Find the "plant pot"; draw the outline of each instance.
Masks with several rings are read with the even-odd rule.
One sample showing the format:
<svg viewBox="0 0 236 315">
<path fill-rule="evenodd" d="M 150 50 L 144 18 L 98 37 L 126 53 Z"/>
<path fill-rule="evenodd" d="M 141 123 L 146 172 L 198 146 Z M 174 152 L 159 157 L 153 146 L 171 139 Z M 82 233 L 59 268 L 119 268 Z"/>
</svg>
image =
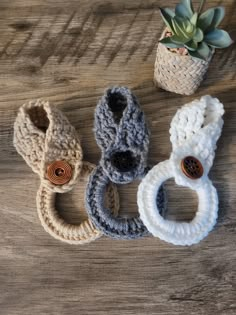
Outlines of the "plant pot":
<svg viewBox="0 0 236 315">
<path fill-rule="evenodd" d="M 154 74 L 154 81 L 157 86 L 168 91 L 180 94 L 186 95 L 190 95 L 194 93 L 197 89 L 202 81 L 211 61 L 214 51 L 212 53 L 208 60 L 204 61 L 199 59 L 193 58 L 189 55 L 180 55 L 176 53 L 170 51 L 167 47 L 160 43 L 158 43 Z M 161 38 L 165 37 L 166 29 L 163 33 Z"/>
</svg>

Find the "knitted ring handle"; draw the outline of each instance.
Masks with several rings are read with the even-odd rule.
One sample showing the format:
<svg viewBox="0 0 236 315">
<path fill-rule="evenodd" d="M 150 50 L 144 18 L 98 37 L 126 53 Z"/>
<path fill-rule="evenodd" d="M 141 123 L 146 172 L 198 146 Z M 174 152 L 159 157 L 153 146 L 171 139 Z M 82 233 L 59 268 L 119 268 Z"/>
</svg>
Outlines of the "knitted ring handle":
<svg viewBox="0 0 236 315">
<path fill-rule="evenodd" d="M 103 233 L 97 230 L 89 219 L 85 220 L 85 221 L 78 225 L 68 224 L 64 219 L 59 216 L 58 212 L 55 207 L 56 193 L 51 191 L 51 190 L 41 184 L 41 185 L 37 194 L 37 207 L 38 215 L 40 219 L 41 223 L 44 228 L 50 235 L 59 240 L 71 244 L 83 244 L 88 243 L 99 238 Z M 114 216 L 116 216 L 118 212 L 119 208 L 119 197 L 117 189 L 115 185 L 110 184 L 107 189 L 107 197 L 109 206 L 111 209 Z M 87 178 L 96 166 L 87 162 L 83 162 L 83 165 L 80 178 Z"/>
<path fill-rule="evenodd" d="M 101 166 L 97 166 L 91 175 L 87 186 L 86 199 L 86 207 L 89 215 L 94 225 L 106 235 L 115 239 L 136 239 L 150 234 L 142 221 L 139 216 L 135 217 L 128 218 L 119 216 L 115 217 L 110 209 L 105 207 L 103 197 L 106 186 L 110 183 L 108 176 L 104 174 L 103 170 Z M 162 188 L 154 201 L 158 203 L 160 211 L 164 211 L 165 207 L 165 196 L 164 191 Z"/>
<path fill-rule="evenodd" d="M 137 197 L 139 209 L 140 217 L 150 232 L 154 235 L 167 242 L 177 245 L 191 245 L 197 243 L 205 237 L 206 237 L 216 223 L 218 208 L 218 198 L 216 190 L 208 178 L 203 185 L 197 188 L 191 188 L 197 193 L 199 201 L 197 213 L 194 218 L 190 223 L 184 222 L 176 222 L 165 219 L 161 216 L 160 211 L 156 202 L 156 196 L 162 184 L 170 178 L 174 177 L 173 166 L 169 159 L 160 163 L 150 170 L 139 186 Z"/>
</svg>

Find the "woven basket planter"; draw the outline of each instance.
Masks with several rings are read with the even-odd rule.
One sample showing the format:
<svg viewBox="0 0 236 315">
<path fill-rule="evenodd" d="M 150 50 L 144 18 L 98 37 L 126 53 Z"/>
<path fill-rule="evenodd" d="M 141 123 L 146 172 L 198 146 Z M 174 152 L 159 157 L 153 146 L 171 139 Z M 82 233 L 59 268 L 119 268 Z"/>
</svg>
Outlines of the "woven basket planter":
<svg viewBox="0 0 236 315">
<path fill-rule="evenodd" d="M 154 81 L 157 86 L 168 91 L 174 92 L 180 94 L 186 95 L 190 95 L 194 93 L 197 89 L 202 81 L 206 72 L 208 68 L 214 52 L 212 54 L 207 61 L 200 60 L 192 57 L 188 55 L 180 55 L 176 53 L 170 51 L 167 47 L 160 43 L 159 43 L 157 48 L 157 52 L 155 64 L 154 77 Z M 166 31 L 162 35 L 163 38 Z"/>
</svg>

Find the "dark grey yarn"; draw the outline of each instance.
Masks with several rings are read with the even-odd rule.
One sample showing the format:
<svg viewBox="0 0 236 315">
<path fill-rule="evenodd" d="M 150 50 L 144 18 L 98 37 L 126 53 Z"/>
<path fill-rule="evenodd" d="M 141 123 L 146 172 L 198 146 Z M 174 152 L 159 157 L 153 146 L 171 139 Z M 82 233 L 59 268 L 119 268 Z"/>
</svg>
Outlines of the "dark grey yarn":
<svg viewBox="0 0 236 315">
<path fill-rule="evenodd" d="M 114 88 L 108 89 L 97 105 L 95 112 L 95 128 L 94 128 L 96 140 L 102 152 L 100 164 L 93 172 L 89 179 L 86 192 L 86 203 L 88 213 L 94 225 L 106 235 L 116 239 L 134 239 L 150 234 L 139 217 L 129 218 L 114 217 L 109 209 L 105 208 L 104 201 L 105 189 L 110 180 L 115 183 L 124 184 L 131 182 L 137 178 L 142 178 L 147 173 L 147 159 L 149 140 L 149 132 L 145 121 L 144 114 L 141 110 L 138 101 L 128 88 L 122 87 L 112 87 Z M 165 209 L 165 196 L 162 188 L 157 195 L 158 208 Z"/>
<path fill-rule="evenodd" d="M 119 217 L 114 217 L 110 209 L 106 208 L 104 199 L 106 187 L 110 180 L 109 179 L 104 172 L 102 167 L 98 166 L 93 172 L 90 177 L 87 188 L 86 195 L 86 207 L 88 214 L 96 228 L 103 232 L 107 236 L 111 237 L 115 239 L 136 239 L 145 236 L 150 234 L 139 217 L 129 218 Z M 162 186 L 157 195 L 157 204 L 161 214 L 165 209 L 165 194 Z"/>
<path fill-rule="evenodd" d="M 112 182 L 122 184 L 131 182 L 138 176 L 142 175 L 145 169 L 148 151 L 149 139 L 149 132 L 145 120 L 143 111 L 141 111 L 138 101 L 128 88 L 124 87 L 113 87 L 106 92 L 97 105 L 95 112 L 95 127 L 94 129 L 97 143 L 101 149 L 102 153 L 100 164 L 105 172 Z M 113 165 L 112 164 L 112 158 L 115 152 L 130 152 L 134 164 L 133 168 L 126 172 L 122 172 Z M 120 111 L 114 112 L 110 109 L 113 104 L 114 108 L 118 102 L 122 107 L 122 103 L 127 106 L 121 112 L 121 117 L 119 121 L 116 120 L 116 115 Z M 117 97 L 118 100 L 111 104 L 111 99 Z"/>
</svg>

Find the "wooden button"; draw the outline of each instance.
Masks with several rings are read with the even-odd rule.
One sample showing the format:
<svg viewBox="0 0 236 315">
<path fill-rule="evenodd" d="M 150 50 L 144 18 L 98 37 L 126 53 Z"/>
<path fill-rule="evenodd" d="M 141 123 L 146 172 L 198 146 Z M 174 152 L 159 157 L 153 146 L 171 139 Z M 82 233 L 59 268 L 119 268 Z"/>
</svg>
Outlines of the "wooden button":
<svg viewBox="0 0 236 315">
<path fill-rule="evenodd" d="M 183 172 L 188 178 L 195 179 L 202 177 L 203 173 L 203 167 L 200 161 L 194 157 L 192 156 L 186 156 L 181 162 L 181 168 Z"/>
<path fill-rule="evenodd" d="M 65 161 L 56 161 L 47 166 L 47 177 L 50 182 L 56 185 L 61 185 L 65 184 L 69 182 L 72 176 L 72 169 L 70 165 Z"/>
</svg>

